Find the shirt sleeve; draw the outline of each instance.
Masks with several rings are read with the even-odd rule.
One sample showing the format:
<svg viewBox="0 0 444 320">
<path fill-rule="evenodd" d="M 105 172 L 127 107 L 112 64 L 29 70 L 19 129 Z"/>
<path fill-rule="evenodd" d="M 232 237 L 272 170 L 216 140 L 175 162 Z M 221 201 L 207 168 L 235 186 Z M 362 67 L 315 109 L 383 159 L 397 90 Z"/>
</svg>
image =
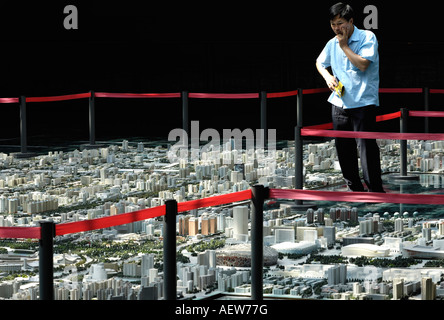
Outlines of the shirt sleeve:
<svg viewBox="0 0 444 320">
<path fill-rule="evenodd" d="M 364 58 L 373 62 L 376 60 L 376 57 L 378 53 L 378 43 L 376 37 L 373 32 L 367 31 L 366 32 L 367 34 L 357 54 Z"/>
<path fill-rule="evenodd" d="M 330 52 L 330 45 L 329 47 L 330 42 L 326 44 L 326 45 L 319 56 L 318 57 L 316 61 L 324 68 L 327 68 L 331 66 L 331 62 L 330 61 L 331 57 Z"/>
</svg>

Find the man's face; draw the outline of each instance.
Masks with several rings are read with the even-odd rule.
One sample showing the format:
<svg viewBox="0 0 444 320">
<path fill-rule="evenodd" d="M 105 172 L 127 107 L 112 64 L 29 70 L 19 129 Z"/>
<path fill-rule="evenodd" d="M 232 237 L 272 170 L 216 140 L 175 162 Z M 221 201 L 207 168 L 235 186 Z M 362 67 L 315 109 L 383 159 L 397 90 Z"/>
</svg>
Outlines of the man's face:
<svg viewBox="0 0 444 320">
<path fill-rule="evenodd" d="M 346 34 L 350 37 L 352 35 L 350 34 L 353 29 L 353 18 L 352 18 L 348 21 L 344 18 L 337 15 L 334 19 L 330 21 L 331 27 L 333 31 L 336 35 L 340 34 L 341 35 L 345 33 Z"/>
</svg>

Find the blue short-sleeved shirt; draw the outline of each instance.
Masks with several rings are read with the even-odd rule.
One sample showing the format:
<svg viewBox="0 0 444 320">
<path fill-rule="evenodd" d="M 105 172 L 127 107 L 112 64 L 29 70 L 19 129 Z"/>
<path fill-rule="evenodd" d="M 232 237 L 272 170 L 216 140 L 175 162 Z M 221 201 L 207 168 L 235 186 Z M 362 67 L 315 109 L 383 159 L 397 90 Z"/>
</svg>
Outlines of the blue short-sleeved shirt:
<svg viewBox="0 0 444 320">
<path fill-rule="evenodd" d="M 345 108 L 354 108 L 372 105 L 379 106 L 379 64 L 378 43 L 376 37 L 373 32 L 366 30 L 360 30 L 354 26 L 354 31 L 348 41 L 348 44 L 352 51 L 371 62 L 369 66 L 365 72 L 360 71 L 357 67 L 352 64 L 340 47 L 336 37 L 332 38 L 326 45 L 317 60 L 324 68 L 331 67 L 334 76 L 341 81 L 345 88 L 345 92 L 341 99 L 334 91 L 327 100 L 337 106 Z"/>
</svg>

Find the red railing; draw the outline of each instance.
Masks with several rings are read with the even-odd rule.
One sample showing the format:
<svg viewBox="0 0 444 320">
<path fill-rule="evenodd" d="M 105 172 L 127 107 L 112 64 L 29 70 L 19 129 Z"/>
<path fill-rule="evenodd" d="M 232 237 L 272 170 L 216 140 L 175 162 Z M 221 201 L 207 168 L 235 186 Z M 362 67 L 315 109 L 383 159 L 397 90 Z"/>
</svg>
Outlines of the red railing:
<svg viewBox="0 0 444 320">
<path fill-rule="evenodd" d="M 315 190 L 279 189 L 270 189 L 268 199 L 286 199 L 343 202 L 374 203 L 394 203 L 413 204 L 444 205 L 444 195 L 434 194 L 405 194 L 387 193 L 353 192 L 323 191 Z M 155 207 L 127 213 L 76 222 L 60 223 L 55 225 L 55 235 L 58 236 L 69 234 L 102 229 L 157 217 L 165 215 L 165 205 Z M 251 190 L 249 189 L 243 191 L 183 202 L 178 202 L 178 212 L 184 212 L 205 207 L 210 207 L 248 200 L 252 199 Z M 40 239 L 40 227 L 0 227 L 0 238 Z"/>
<path fill-rule="evenodd" d="M 94 97 L 111 98 L 181 98 L 181 92 L 167 93 L 119 93 L 95 92 Z M 189 98 L 225 99 L 254 99 L 259 98 L 259 93 L 193 93 L 191 92 L 187 94 Z M 72 94 L 55 96 L 33 97 L 26 97 L 26 102 L 45 102 L 71 100 L 91 97 L 91 91 L 86 93 Z M 379 93 L 423 93 L 425 89 L 421 88 L 380 88 Z M 292 90 L 294 91 L 276 92 L 273 93 L 267 92 L 266 98 L 280 98 L 284 97 L 297 96 L 299 90 Z M 302 94 L 313 94 L 330 92 L 329 88 L 316 88 L 314 89 L 303 89 Z M 0 98 L 0 103 L 18 103 L 20 98 Z M 444 89 L 431 89 L 428 91 L 432 94 L 444 94 Z"/>
</svg>

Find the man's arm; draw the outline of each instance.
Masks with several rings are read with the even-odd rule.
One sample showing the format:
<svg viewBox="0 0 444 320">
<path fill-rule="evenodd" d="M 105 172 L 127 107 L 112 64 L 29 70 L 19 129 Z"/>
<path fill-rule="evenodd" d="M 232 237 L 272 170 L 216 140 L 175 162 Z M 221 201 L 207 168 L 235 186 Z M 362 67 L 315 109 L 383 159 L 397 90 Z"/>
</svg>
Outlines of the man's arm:
<svg viewBox="0 0 444 320">
<path fill-rule="evenodd" d="M 329 89 L 333 91 L 338 84 L 335 77 L 332 75 L 331 75 L 329 71 L 325 68 L 318 62 L 316 62 L 316 66 L 318 71 L 324 79 L 326 82 Z"/>
<path fill-rule="evenodd" d="M 340 48 L 342 49 L 345 54 L 352 64 L 358 68 L 362 72 L 366 71 L 369 66 L 371 62 L 371 61 L 364 58 L 352 51 L 348 45 L 348 39 L 347 32 L 348 34 L 348 29 L 344 28 L 343 30 L 342 28 L 343 34 L 338 34 L 336 37 L 338 40 Z"/>
<path fill-rule="evenodd" d="M 345 46 L 341 47 L 343 51 L 352 64 L 356 66 L 359 70 L 363 72 L 366 71 L 369 66 L 371 62 L 371 61 L 368 60 L 360 56 L 352 51 L 348 45 L 347 43 Z"/>
</svg>

